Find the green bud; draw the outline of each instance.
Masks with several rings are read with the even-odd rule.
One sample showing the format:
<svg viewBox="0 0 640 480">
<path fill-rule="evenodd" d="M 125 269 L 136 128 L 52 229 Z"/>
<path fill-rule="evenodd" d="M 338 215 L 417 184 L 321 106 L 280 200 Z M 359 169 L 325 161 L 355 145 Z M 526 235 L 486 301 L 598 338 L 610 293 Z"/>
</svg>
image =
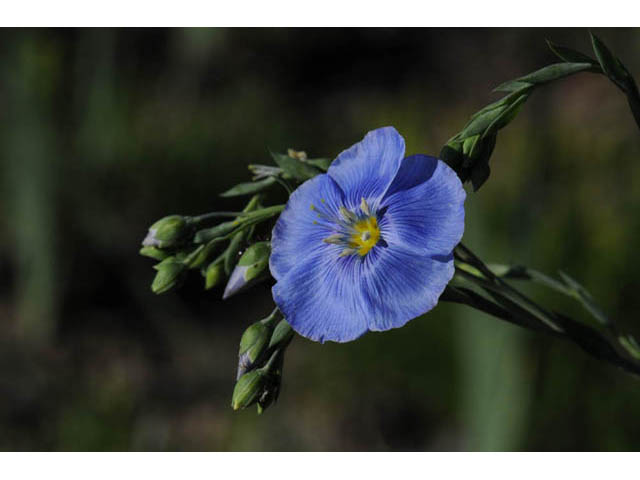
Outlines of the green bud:
<svg viewBox="0 0 640 480">
<path fill-rule="evenodd" d="M 209 290 L 210 289 L 216 286 L 223 280 L 224 276 L 224 268 L 221 262 L 216 263 L 214 260 L 207 268 L 205 274 L 205 289 Z"/>
<path fill-rule="evenodd" d="M 243 409 L 257 402 L 264 392 L 264 390 L 268 380 L 267 378 L 268 374 L 265 369 L 260 369 L 256 370 L 253 370 L 241 376 L 236 383 L 232 396 L 232 400 L 231 405 L 234 410 Z"/>
<path fill-rule="evenodd" d="M 155 247 L 147 246 L 149 247 L 142 247 L 139 252 L 140 255 L 155 259 L 161 261 L 168 257 L 170 254 Z"/>
<path fill-rule="evenodd" d="M 242 336 L 240 344 L 238 365 L 237 378 L 238 379 L 255 365 L 256 361 L 261 358 L 268 348 L 269 342 L 273 328 L 263 324 L 260 322 L 256 322 L 246 329 Z"/>
<path fill-rule="evenodd" d="M 291 341 L 294 335 L 293 329 L 291 327 L 285 319 L 282 319 L 277 325 L 274 330 L 269 344 L 269 349 L 275 348 L 284 349 Z"/>
<path fill-rule="evenodd" d="M 163 218 L 154 223 L 149 229 L 148 233 L 142 243 L 146 247 L 156 247 L 161 249 L 179 246 L 185 243 L 193 231 L 187 217 L 176 215 L 172 215 Z"/>
<path fill-rule="evenodd" d="M 264 278 L 268 272 L 267 269 L 271 250 L 269 242 L 259 242 L 247 248 L 239 260 L 237 265 L 233 271 L 228 282 L 223 295 L 223 299 L 228 298 Z"/>
<path fill-rule="evenodd" d="M 167 292 L 181 282 L 184 277 L 184 273 L 186 269 L 185 265 L 174 257 L 173 256 L 165 259 L 153 267 L 158 271 L 152 283 L 151 288 L 154 293 L 159 294 Z"/>
<path fill-rule="evenodd" d="M 237 379 L 250 370 L 264 357 L 271 346 L 270 342 L 274 331 L 274 326 L 277 319 L 278 310 L 276 309 L 268 317 L 251 325 L 246 329 L 241 338 L 238 357 L 239 357 L 238 364 Z"/>
</svg>

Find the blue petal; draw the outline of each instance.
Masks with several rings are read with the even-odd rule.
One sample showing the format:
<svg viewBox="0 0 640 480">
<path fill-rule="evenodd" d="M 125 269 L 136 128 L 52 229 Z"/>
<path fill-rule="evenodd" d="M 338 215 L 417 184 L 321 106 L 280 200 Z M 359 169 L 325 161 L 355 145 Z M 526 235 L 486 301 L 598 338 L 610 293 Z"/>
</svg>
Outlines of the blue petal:
<svg viewBox="0 0 640 480">
<path fill-rule="evenodd" d="M 366 257 L 369 262 L 367 274 L 363 279 L 364 283 L 363 291 L 366 296 L 370 311 L 368 327 L 372 331 L 381 331 L 401 327 L 411 320 L 431 310 L 437 303 L 440 296 L 453 276 L 454 272 L 453 254 L 437 257 L 431 257 L 427 255 L 418 255 L 414 252 L 400 247 L 389 246 L 385 248 L 376 247 Z"/>
<path fill-rule="evenodd" d="M 425 155 L 418 154 L 403 159 L 394 179 L 385 193 L 385 198 L 397 192 L 410 189 L 426 181 L 431 178 L 438 164 L 438 159 L 434 157 Z"/>
<path fill-rule="evenodd" d="M 456 173 L 443 162 L 432 157 L 422 156 L 408 157 L 400 169 L 389 190 L 390 194 L 383 199 L 382 206 L 384 213 L 379 223 L 383 239 L 392 247 L 398 245 L 416 253 L 432 256 L 449 255 L 461 239 L 464 231 L 464 203 L 466 194 Z M 409 190 L 398 190 L 405 186 L 410 186 Z M 411 187 L 418 180 L 424 181 Z"/>
<path fill-rule="evenodd" d="M 276 280 L 282 278 L 293 266 L 302 262 L 317 248 L 324 245 L 322 240 L 335 232 L 323 222 L 319 221 L 317 211 L 312 209 L 311 205 L 332 215 L 337 215 L 337 210 L 342 204 L 342 193 L 334 181 L 326 173 L 317 176 L 306 182 L 292 193 L 272 232 L 272 252 L 270 258 L 270 272 Z"/>
<path fill-rule="evenodd" d="M 367 306 L 361 293 L 358 271 L 354 266 L 357 259 L 353 257 L 339 257 L 342 247 L 335 245 L 324 244 L 316 254 L 292 268 L 284 278 L 278 280 L 272 291 L 274 300 L 293 329 L 301 335 L 315 341 L 323 342 L 327 340 L 345 342 L 356 339 L 367 331 Z"/>
<path fill-rule="evenodd" d="M 392 127 L 384 127 L 369 132 L 363 140 L 339 154 L 327 172 L 337 183 L 345 194 L 346 207 L 352 209 L 359 205 L 363 197 L 375 208 L 396 175 L 404 155 L 405 147 L 404 138 Z"/>
<path fill-rule="evenodd" d="M 273 287 L 272 293 L 276 303 L 293 329 L 301 335 L 313 340 L 323 342 L 327 340 L 342 342 L 354 340 L 369 330 L 378 331 L 400 327 L 434 307 L 439 297 L 454 273 L 453 255 L 435 258 L 417 254 L 402 247 L 375 247 L 366 257 L 352 256 L 339 258 L 340 247 L 327 244 L 304 262 L 297 265 Z"/>
</svg>

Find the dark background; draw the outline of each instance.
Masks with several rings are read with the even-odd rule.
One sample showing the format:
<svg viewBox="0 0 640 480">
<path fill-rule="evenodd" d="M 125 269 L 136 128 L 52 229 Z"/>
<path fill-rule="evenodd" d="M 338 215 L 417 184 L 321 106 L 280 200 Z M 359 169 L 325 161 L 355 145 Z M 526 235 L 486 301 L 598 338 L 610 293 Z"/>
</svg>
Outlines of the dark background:
<svg viewBox="0 0 640 480">
<path fill-rule="evenodd" d="M 407 153 L 436 153 L 476 110 L 498 97 L 490 91 L 498 84 L 555 61 L 544 38 L 590 53 L 587 29 L 73 29 L 0 31 L 0 450 L 637 450 L 640 446 L 640 384 L 638 379 L 589 357 L 572 344 L 529 332 L 460 306 L 444 304 L 402 329 L 367 335 L 352 343 L 319 345 L 297 337 L 288 350 L 280 402 L 258 417 L 253 409 L 234 413 L 230 407 L 239 337 L 248 324 L 266 315 L 272 308 L 268 283 L 223 303 L 220 289 L 204 292 L 197 273 L 179 291 L 156 297 L 150 292 L 153 262 L 136 254 L 149 224 L 168 213 L 198 214 L 216 209 L 240 209 L 244 200 L 220 199 L 218 193 L 249 177 L 248 163 L 269 163 L 268 150 L 304 149 L 312 156 L 334 156 L 374 128 L 393 124 L 406 138 Z M 466 243 L 488 261 L 523 263 L 553 274 L 560 267 L 585 283 L 607 312 L 630 331 L 639 333 L 640 143 L 640 136 L 622 94 L 602 76 L 582 74 L 536 91 L 513 124 L 499 135 L 488 184 L 467 199 Z M 638 79 L 640 72 L 640 30 L 596 30 Z M 534 289 L 534 298 L 575 315 L 586 315 L 568 300 Z"/>
</svg>

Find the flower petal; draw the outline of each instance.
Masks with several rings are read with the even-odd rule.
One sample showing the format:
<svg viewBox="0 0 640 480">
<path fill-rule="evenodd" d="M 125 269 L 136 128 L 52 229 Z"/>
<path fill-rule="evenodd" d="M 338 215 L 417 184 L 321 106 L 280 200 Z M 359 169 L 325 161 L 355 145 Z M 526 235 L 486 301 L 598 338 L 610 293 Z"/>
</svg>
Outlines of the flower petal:
<svg viewBox="0 0 640 480">
<path fill-rule="evenodd" d="M 270 272 L 276 280 L 280 279 L 296 264 L 303 262 L 305 258 L 311 254 L 314 248 L 324 245 L 322 240 L 333 233 L 331 229 L 324 222 L 318 221 L 318 212 L 312 209 L 312 205 L 333 215 L 337 215 L 338 208 L 342 205 L 342 192 L 335 182 L 326 174 L 322 174 L 315 177 L 306 182 L 292 193 L 272 232 L 272 252 L 270 258 Z"/>
<path fill-rule="evenodd" d="M 399 191 L 408 190 L 426 181 L 431 178 L 438 164 L 438 159 L 434 157 L 425 155 L 418 154 L 403 159 L 394 179 L 385 193 L 386 198 Z"/>
<path fill-rule="evenodd" d="M 376 247 L 365 257 L 354 256 L 338 257 L 342 248 L 332 245 L 326 245 L 301 263 L 292 268 L 285 277 L 279 280 L 272 290 L 274 300 L 293 329 L 301 335 L 316 341 L 348 342 L 357 338 L 369 330 L 378 331 L 400 327 L 434 307 L 439 297 L 454 273 L 453 255 L 435 258 L 417 254 L 402 247 Z"/>
<path fill-rule="evenodd" d="M 462 237 L 464 230 L 464 203 L 466 194 L 456 173 L 443 162 L 432 157 L 422 156 L 407 157 L 407 167 L 402 166 L 390 188 L 391 195 L 385 196 L 382 202 L 384 213 L 379 223 L 382 237 L 391 247 L 401 245 L 417 254 L 433 256 L 449 255 Z M 427 179 L 407 190 L 398 189 L 404 186 L 411 186 L 418 179 L 422 179 L 430 173 Z"/>
<path fill-rule="evenodd" d="M 401 327 L 411 320 L 431 310 L 437 303 L 439 298 L 455 271 L 452 252 L 445 256 L 432 257 L 425 255 L 418 255 L 414 252 L 398 246 L 391 246 L 384 248 L 376 248 L 366 257 L 369 262 L 367 275 L 363 277 L 365 294 L 370 311 L 367 328 L 372 331 L 381 331 Z"/>
<path fill-rule="evenodd" d="M 338 155 L 328 170 L 328 174 L 335 180 L 345 194 L 346 208 L 354 209 L 361 203 L 361 198 L 365 198 L 372 206 L 376 206 L 393 180 L 400 166 L 405 150 L 405 142 L 401 135 L 392 127 L 384 127 L 369 132 L 364 139 Z"/>
<path fill-rule="evenodd" d="M 274 301 L 294 330 L 303 336 L 315 341 L 323 342 L 327 340 L 345 342 L 356 339 L 367 331 L 367 306 L 361 293 L 358 271 L 354 266 L 358 260 L 355 256 L 339 257 L 342 247 L 335 245 L 324 244 L 315 254 L 293 267 L 284 278 L 278 280 L 272 291 Z"/>
</svg>

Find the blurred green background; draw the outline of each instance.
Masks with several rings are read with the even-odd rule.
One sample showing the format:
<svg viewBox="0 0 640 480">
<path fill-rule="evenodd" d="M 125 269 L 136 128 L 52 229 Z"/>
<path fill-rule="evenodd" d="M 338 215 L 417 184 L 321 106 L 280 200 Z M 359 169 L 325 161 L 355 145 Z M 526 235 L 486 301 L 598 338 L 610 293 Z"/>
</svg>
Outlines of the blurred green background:
<svg viewBox="0 0 640 480">
<path fill-rule="evenodd" d="M 594 360 L 570 343 L 526 331 L 458 305 L 443 304 L 400 330 L 368 334 L 353 343 L 319 345 L 297 337 L 288 350 L 280 402 L 258 417 L 253 409 L 234 413 L 230 407 L 239 337 L 246 326 L 271 311 L 269 283 L 222 303 L 220 289 L 205 292 L 196 274 L 178 291 L 159 297 L 151 294 L 152 261 L 137 255 L 139 244 L 153 220 L 170 213 L 198 214 L 216 209 L 239 210 L 244 200 L 218 198 L 218 193 L 249 177 L 248 163 L 269 163 L 268 150 L 304 149 L 312 156 L 334 156 L 374 128 L 392 124 L 406 137 L 407 153 L 436 153 L 473 112 L 498 97 L 490 91 L 500 83 L 555 61 L 544 38 L 590 53 L 587 29 L 77 29 L 69 30 L 1 30 L 0 135 L 0 450 L 636 450 L 640 448 L 640 381 L 630 375 Z M 487 261 L 522 263 L 553 274 L 559 267 L 584 283 L 608 313 L 633 333 L 639 332 L 640 138 L 623 95 L 602 76 L 582 74 L 536 91 L 515 122 L 500 133 L 492 162 L 493 175 L 479 193 L 468 195 L 465 242 Z M 638 79 L 640 74 L 640 30 L 598 29 L 598 33 Z M 575 315 L 584 315 L 580 308 L 555 294 L 527 289 L 536 299 Z"/>
</svg>

